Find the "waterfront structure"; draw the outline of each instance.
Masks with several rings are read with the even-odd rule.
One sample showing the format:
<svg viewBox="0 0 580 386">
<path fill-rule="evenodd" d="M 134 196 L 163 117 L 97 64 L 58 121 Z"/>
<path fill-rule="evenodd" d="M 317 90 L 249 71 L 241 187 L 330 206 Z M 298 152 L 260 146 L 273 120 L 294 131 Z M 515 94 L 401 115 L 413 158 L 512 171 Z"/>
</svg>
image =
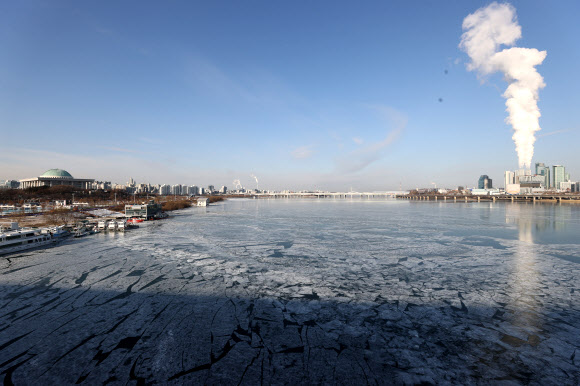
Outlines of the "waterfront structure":
<svg viewBox="0 0 580 386">
<path fill-rule="evenodd" d="M 544 177 L 544 181 L 543 186 L 547 189 L 551 187 L 550 172 L 550 168 L 544 165 L 546 164 L 543 163 L 536 163 L 535 166 L 535 174 Z"/>
<path fill-rule="evenodd" d="M 472 195 L 498 195 L 501 193 L 499 189 L 487 189 L 483 188 L 485 189 L 472 189 L 471 192 Z"/>
<path fill-rule="evenodd" d="M 504 188 L 507 190 L 508 185 L 512 185 L 515 184 L 515 173 L 511 171 L 505 171 L 504 176 Z"/>
<path fill-rule="evenodd" d="M 545 181 L 544 176 L 540 175 L 528 175 L 526 176 L 520 176 L 519 181 L 520 185 L 533 184 L 535 188 L 536 187 L 545 187 L 544 182 Z"/>
<path fill-rule="evenodd" d="M 545 180 L 544 176 L 540 175 L 528 175 L 524 176 L 519 177 L 520 193 L 521 194 L 540 193 L 544 191 L 545 185 L 544 187 Z"/>
<path fill-rule="evenodd" d="M 71 174 L 64 170 L 60 169 L 49 169 L 39 177 L 24 179 L 20 180 L 20 188 L 25 189 L 35 187 L 40 187 L 47 186 L 49 187 L 62 185 L 71 186 L 82 189 L 91 189 L 94 179 L 86 179 L 74 178 Z"/>
<path fill-rule="evenodd" d="M 553 166 L 552 167 L 552 187 L 553 187 L 559 190 L 560 189 L 560 183 L 566 181 L 566 174 L 565 167 L 561 165 L 555 165 Z"/>
<path fill-rule="evenodd" d="M 490 189 L 493 187 L 492 184 L 492 179 L 491 179 L 486 175 L 481 175 L 478 182 L 478 189 Z"/>
<path fill-rule="evenodd" d="M 518 184 L 513 183 L 515 184 L 510 184 L 506 185 L 505 190 L 506 194 L 520 194 L 520 186 L 519 182 Z"/>
<path fill-rule="evenodd" d="M 560 183 L 560 190 L 565 191 L 574 192 L 578 192 L 578 182 L 566 181 L 564 181 Z"/>
<path fill-rule="evenodd" d="M 205 197 L 198 197 L 196 201 L 197 202 L 196 205 L 199 206 L 207 206 L 209 201 L 209 199 Z"/>
<path fill-rule="evenodd" d="M 514 172 L 515 174 L 514 182 L 515 184 L 519 184 L 519 181 L 520 177 L 525 176 L 530 176 L 531 174 L 531 170 L 521 169 L 519 169 Z"/>
<path fill-rule="evenodd" d="M 134 217 L 149 219 L 157 217 L 160 217 L 162 212 L 162 208 L 161 204 L 157 204 L 151 201 L 147 204 L 135 205 L 125 205 L 125 216 L 129 218 Z"/>
</svg>

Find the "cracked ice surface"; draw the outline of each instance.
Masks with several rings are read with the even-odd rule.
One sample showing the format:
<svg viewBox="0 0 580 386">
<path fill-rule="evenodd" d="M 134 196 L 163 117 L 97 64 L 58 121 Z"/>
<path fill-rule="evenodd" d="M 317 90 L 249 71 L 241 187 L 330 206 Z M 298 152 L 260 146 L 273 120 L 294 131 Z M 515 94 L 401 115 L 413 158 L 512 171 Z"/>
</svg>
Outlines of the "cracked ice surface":
<svg viewBox="0 0 580 386">
<path fill-rule="evenodd" d="M 580 215 L 580 207 L 548 205 L 345 200 L 232 200 L 216 206 L 183 210 L 169 220 L 150 223 L 125 234 L 102 234 L 70 241 L 55 248 L 16 255 L 0 260 L 0 375 L 7 384 L 116 383 L 304 384 L 319 383 L 492 383 L 579 384 L 580 357 Z"/>
</svg>

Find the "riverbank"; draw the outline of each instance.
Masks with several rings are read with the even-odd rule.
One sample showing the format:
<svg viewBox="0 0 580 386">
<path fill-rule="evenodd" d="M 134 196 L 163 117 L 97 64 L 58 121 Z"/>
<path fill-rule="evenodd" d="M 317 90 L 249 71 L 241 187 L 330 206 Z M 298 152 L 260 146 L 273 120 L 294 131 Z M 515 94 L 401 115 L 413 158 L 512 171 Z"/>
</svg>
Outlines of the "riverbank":
<svg viewBox="0 0 580 386">
<path fill-rule="evenodd" d="M 72 225 L 80 221 L 91 219 L 95 219 L 108 216 L 96 216 L 89 213 L 97 208 L 76 208 L 74 209 L 53 209 L 48 211 L 36 213 L 18 213 L 4 216 L 0 216 L 0 222 L 18 222 L 21 227 L 41 227 L 63 225 Z M 169 196 L 167 197 L 157 197 L 155 201 L 161 204 L 163 212 L 169 212 L 189 208 L 197 205 L 197 200 L 194 198 L 174 198 Z M 101 206 L 97 209 L 102 209 L 116 213 L 123 217 L 124 215 L 125 205 L 131 203 L 122 203 L 115 205 Z M 226 200 L 220 196 L 209 196 L 209 204 Z"/>
</svg>

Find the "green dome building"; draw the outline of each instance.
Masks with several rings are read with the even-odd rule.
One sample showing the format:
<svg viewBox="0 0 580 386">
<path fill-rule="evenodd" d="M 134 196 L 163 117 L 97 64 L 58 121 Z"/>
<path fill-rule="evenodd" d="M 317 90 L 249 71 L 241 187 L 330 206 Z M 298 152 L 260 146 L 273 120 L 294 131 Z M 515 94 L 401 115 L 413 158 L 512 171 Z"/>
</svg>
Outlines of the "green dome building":
<svg viewBox="0 0 580 386">
<path fill-rule="evenodd" d="M 45 178 L 43 177 L 50 178 L 73 178 L 71 174 L 64 170 L 60 169 L 49 169 L 44 173 L 39 177 L 41 178 Z"/>
<path fill-rule="evenodd" d="M 34 187 L 66 185 L 82 189 L 90 189 L 94 179 L 84 179 L 74 178 L 68 171 L 61 169 L 49 169 L 40 176 L 38 177 L 20 180 L 20 188 L 24 189 Z"/>
</svg>

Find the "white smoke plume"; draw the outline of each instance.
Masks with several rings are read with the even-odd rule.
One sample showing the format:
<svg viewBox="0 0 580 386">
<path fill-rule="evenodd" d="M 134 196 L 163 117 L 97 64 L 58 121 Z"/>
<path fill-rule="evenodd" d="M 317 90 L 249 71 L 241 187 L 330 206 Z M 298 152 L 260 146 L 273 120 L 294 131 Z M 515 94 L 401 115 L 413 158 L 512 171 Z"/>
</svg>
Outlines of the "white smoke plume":
<svg viewBox="0 0 580 386">
<path fill-rule="evenodd" d="M 539 123 L 540 112 L 537 104 L 539 90 L 545 86 L 542 76 L 536 71 L 535 66 L 540 65 L 547 55 L 546 51 L 539 51 L 533 48 L 525 48 L 515 47 L 499 50 L 501 46 L 513 46 L 521 36 L 521 28 L 518 23 L 515 8 L 508 4 L 499 4 L 495 2 L 488 6 L 479 9 L 465 18 L 462 26 L 464 31 L 459 47 L 469 55 L 471 61 L 467 66 L 468 70 L 477 72 L 481 75 L 486 75 L 501 71 L 509 85 L 503 95 L 506 100 L 507 111 L 509 116 L 506 120 L 514 130 L 513 139 L 515 143 L 519 161 L 519 168 L 530 167 L 534 151 L 535 132 L 541 130 Z"/>
<path fill-rule="evenodd" d="M 237 189 L 241 189 L 242 187 L 242 185 L 239 179 L 235 179 L 233 182 L 233 184 L 236 190 Z"/>
<path fill-rule="evenodd" d="M 258 185 L 259 183 L 258 179 L 254 174 L 250 174 L 250 177 L 254 178 L 256 182 L 256 189 L 259 189 Z"/>
</svg>

